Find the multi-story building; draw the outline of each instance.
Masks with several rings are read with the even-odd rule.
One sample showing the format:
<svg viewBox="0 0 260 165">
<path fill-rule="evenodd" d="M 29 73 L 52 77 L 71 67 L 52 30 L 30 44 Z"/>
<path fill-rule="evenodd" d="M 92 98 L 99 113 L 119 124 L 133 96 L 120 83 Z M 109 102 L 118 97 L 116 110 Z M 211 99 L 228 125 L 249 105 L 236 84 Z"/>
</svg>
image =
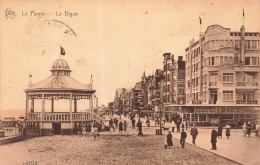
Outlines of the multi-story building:
<svg viewBox="0 0 260 165">
<path fill-rule="evenodd" d="M 181 105 L 183 105 L 185 102 L 185 61 L 183 61 L 183 57 L 182 56 L 178 56 L 178 59 L 176 67 L 176 73 L 175 75 L 174 72 L 172 77 L 175 77 L 176 74 L 176 79 L 178 81 L 173 81 L 173 89 L 175 86 L 176 90 L 175 88 L 176 91 L 174 96 L 175 96 L 174 100 L 176 100 L 176 104 Z M 176 82 L 176 86 L 175 84 Z"/>
<path fill-rule="evenodd" d="M 245 121 L 254 120 L 260 113 L 259 101 L 260 97 L 259 94 L 260 68 L 259 64 L 260 50 L 259 39 L 260 41 L 260 32 L 245 32 L 245 28 L 243 24 L 240 31 L 232 31 L 228 28 L 224 28 L 218 25 L 211 25 L 206 29 L 205 33 L 201 33 L 198 41 L 191 40 L 189 47 L 185 49 L 186 55 L 185 91 L 186 95 L 186 106 L 182 108 L 182 112 L 186 112 L 183 117 L 184 120 L 205 121 L 216 123 L 220 121 L 227 120 Z"/>
<path fill-rule="evenodd" d="M 163 85 L 163 103 L 167 105 L 167 104 L 171 104 L 173 101 L 173 96 L 171 90 L 170 90 L 172 85 L 171 76 L 172 78 L 171 73 L 172 67 L 174 67 L 174 55 L 173 55 L 170 53 L 164 53 L 163 56 L 164 56 L 163 67 L 163 72 L 164 70 L 163 74 L 164 78 Z"/>
</svg>

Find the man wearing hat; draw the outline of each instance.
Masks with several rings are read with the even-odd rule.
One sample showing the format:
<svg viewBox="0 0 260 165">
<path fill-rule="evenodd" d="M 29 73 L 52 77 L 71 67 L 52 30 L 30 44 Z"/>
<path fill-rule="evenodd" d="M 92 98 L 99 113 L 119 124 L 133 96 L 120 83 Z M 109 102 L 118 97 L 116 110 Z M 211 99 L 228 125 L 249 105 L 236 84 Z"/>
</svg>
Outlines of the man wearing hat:
<svg viewBox="0 0 260 165">
<path fill-rule="evenodd" d="M 211 137 L 211 141 L 210 142 L 212 143 L 212 147 L 211 150 L 216 150 L 217 137 L 218 135 L 217 130 L 216 132 L 214 125 L 212 128 Z"/>
<path fill-rule="evenodd" d="M 187 134 L 184 130 L 184 129 L 183 127 L 181 134 L 180 142 L 182 147 L 183 148 L 184 148 L 185 142 L 187 135 Z"/>
<path fill-rule="evenodd" d="M 195 141 L 198 134 L 198 131 L 194 122 L 192 129 L 191 127 L 191 131 L 192 139 L 193 139 L 192 143 L 195 145 Z"/>
</svg>

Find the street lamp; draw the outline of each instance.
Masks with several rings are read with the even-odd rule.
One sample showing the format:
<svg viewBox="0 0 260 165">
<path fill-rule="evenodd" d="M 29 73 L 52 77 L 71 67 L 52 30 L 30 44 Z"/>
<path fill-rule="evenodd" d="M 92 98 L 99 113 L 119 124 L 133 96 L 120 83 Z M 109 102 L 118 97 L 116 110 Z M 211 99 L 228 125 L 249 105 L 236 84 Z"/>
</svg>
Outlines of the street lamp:
<svg viewBox="0 0 260 165">
<path fill-rule="evenodd" d="M 161 127 L 162 119 L 162 104 L 160 104 L 160 131 L 159 135 L 162 135 L 162 125 Z"/>
</svg>

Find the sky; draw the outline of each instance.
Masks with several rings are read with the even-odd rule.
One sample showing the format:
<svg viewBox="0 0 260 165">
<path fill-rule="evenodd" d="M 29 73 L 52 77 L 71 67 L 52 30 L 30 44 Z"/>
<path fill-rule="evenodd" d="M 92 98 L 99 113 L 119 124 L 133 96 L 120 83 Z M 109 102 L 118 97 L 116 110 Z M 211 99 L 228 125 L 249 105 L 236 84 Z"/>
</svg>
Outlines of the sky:
<svg viewBox="0 0 260 165">
<path fill-rule="evenodd" d="M 185 55 L 185 50 L 189 45 L 189 41 L 193 38 L 197 41 L 200 31 L 199 16 L 202 20 L 201 31 L 204 32 L 209 25 L 218 24 L 233 31 L 239 31 L 243 21 L 243 8 L 245 14 L 244 23 L 247 32 L 260 32 L 260 0 L 189 0 L 185 1 L 181 0 L 110 0 L 103 1 L 77 0 L 53 0 L 39 1 L 25 0 L 21 1 L 15 0 L 11 1 L 0 0 L 0 111 L 25 110 L 25 94 L 23 90 L 27 88 L 29 73 L 34 84 L 51 75 L 50 69 L 54 61 L 60 57 L 60 45 L 65 49 L 66 55 L 62 58 L 66 60 L 72 70 L 71 76 L 82 83 L 89 83 L 92 73 L 97 96 L 99 100 L 99 105 L 105 104 L 113 100 L 116 88 L 127 88 L 134 87 L 135 83 L 141 80 L 144 70 L 147 75 L 151 74 L 157 69 L 163 69 L 163 53 L 170 52 L 176 57 Z M 6 16 L 6 11 L 13 11 L 15 16 L 10 15 Z M 73 16 L 65 16 L 66 11 L 75 15 Z M 44 16 L 36 15 L 43 12 Z M 55 20 L 60 22 L 51 21 Z"/>
</svg>

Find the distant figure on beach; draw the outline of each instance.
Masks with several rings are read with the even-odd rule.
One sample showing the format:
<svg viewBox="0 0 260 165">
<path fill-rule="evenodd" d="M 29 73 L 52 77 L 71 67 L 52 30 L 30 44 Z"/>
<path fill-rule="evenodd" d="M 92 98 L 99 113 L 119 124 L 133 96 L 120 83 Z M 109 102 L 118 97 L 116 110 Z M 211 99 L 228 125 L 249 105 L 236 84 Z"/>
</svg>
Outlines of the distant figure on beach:
<svg viewBox="0 0 260 165">
<path fill-rule="evenodd" d="M 211 150 L 215 150 L 218 148 L 216 146 L 218 133 L 217 132 L 215 129 L 214 125 L 212 128 L 211 137 L 211 141 L 210 142 L 212 143 L 212 147 Z"/>
</svg>

